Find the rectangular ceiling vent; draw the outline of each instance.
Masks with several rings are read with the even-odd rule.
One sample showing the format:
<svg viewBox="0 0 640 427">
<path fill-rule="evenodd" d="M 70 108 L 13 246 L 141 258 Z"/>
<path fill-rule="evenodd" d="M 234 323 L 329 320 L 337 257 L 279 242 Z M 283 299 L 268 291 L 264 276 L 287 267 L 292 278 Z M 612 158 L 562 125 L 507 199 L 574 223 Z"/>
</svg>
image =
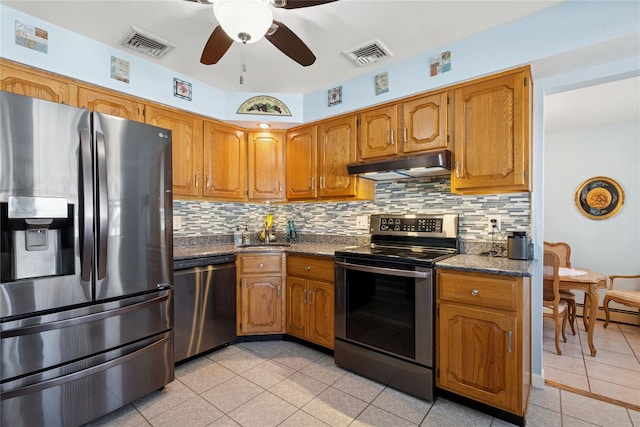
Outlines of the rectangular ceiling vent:
<svg viewBox="0 0 640 427">
<path fill-rule="evenodd" d="M 372 63 L 378 62 L 388 56 L 393 56 L 393 53 L 378 39 L 376 39 L 342 52 L 349 58 L 349 59 L 357 65 L 362 66 Z"/>
<path fill-rule="evenodd" d="M 160 58 L 164 57 L 169 51 L 173 49 L 176 45 L 158 36 L 143 30 L 132 25 L 129 31 L 121 40 L 120 44 L 124 46 L 153 57 Z"/>
</svg>

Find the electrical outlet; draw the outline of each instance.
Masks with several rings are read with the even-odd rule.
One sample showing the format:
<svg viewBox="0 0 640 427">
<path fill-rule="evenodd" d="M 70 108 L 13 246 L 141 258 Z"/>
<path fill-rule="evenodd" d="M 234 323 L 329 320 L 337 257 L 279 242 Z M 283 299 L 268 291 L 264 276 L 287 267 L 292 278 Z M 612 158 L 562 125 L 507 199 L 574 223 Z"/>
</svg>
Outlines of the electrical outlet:
<svg viewBox="0 0 640 427">
<path fill-rule="evenodd" d="M 369 227 L 369 217 L 366 215 L 360 215 L 356 217 L 356 228 L 359 229 L 368 229 Z"/>
<path fill-rule="evenodd" d="M 497 232 L 502 230 L 501 225 L 501 217 L 498 215 L 490 215 L 488 218 L 488 230 L 490 233 L 493 232 Z"/>
<path fill-rule="evenodd" d="M 173 216 L 173 229 L 179 229 L 181 228 L 182 220 L 181 216 Z"/>
</svg>

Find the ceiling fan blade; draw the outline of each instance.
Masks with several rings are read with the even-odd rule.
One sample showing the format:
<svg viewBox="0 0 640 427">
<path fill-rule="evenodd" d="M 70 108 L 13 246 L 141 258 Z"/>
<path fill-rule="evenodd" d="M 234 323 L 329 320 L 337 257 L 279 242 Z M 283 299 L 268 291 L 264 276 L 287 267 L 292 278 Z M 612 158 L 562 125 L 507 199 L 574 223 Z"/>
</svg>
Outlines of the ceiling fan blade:
<svg viewBox="0 0 640 427">
<path fill-rule="evenodd" d="M 315 61 L 316 57 L 301 39 L 287 27 L 283 23 L 274 20 L 272 27 L 265 37 L 268 40 L 277 48 L 286 55 L 303 66 L 311 66 Z M 274 32 L 273 26 L 277 27 Z"/>
<path fill-rule="evenodd" d="M 217 26 L 212 33 L 207 42 L 203 50 L 200 62 L 205 65 L 211 65 L 217 63 L 230 47 L 233 41 L 223 30 L 221 26 Z"/>
<path fill-rule="evenodd" d="M 272 0 L 272 2 L 275 7 L 287 9 L 293 9 L 309 7 L 333 2 L 338 0 Z"/>
</svg>

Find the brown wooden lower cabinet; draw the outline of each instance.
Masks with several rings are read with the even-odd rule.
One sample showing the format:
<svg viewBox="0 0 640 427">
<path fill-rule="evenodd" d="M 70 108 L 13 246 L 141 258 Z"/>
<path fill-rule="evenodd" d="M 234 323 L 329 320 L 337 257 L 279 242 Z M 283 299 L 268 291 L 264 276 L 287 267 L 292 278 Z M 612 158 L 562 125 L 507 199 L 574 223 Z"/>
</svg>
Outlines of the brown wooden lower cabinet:
<svg viewBox="0 0 640 427">
<path fill-rule="evenodd" d="M 284 307 L 282 302 L 285 294 L 283 275 L 284 254 L 239 254 L 236 261 L 238 291 L 237 296 L 237 335 L 246 335 L 284 333 L 283 314 Z"/>
<path fill-rule="evenodd" d="M 530 288 L 530 278 L 450 270 L 437 270 L 438 291 L 437 306 L 437 364 L 436 385 L 440 388 L 520 417 L 524 416 L 529 395 L 531 381 Z"/>
<path fill-rule="evenodd" d="M 287 269 L 286 330 L 288 334 L 307 340 L 319 345 L 333 349 L 334 345 L 334 263 L 333 259 L 326 259 L 311 256 L 289 255 L 287 259 Z"/>
</svg>

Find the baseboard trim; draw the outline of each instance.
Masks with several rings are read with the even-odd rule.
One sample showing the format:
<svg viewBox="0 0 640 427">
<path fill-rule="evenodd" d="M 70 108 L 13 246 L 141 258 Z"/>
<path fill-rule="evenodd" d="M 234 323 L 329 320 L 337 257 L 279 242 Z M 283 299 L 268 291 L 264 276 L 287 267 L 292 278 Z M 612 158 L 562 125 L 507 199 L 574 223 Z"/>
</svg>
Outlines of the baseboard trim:
<svg viewBox="0 0 640 427">
<path fill-rule="evenodd" d="M 640 411 L 640 406 L 608 397 L 596 394 L 585 390 L 579 389 L 549 380 L 545 380 L 545 384 L 552 387 L 567 391 L 587 397 L 602 401 L 608 403 L 623 407 L 637 411 Z"/>
<path fill-rule="evenodd" d="M 612 322 L 621 323 L 637 326 L 640 325 L 640 313 L 621 309 L 617 308 L 610 308 L 609 311 L 610 315 L 610 319 Z M 576 307 L 576 313 L 578 316 L 582 316 L 584 311 L 584 305 L 577 302 Z M 600 320 L 605 320 L 605 315 L 603 307 L 599 307 L 596 318 Z"/>
<path fill-rule="evenodd" d="M 539 389 L 543 389 L 545 388 L 544 369 L 542 369 L 542 371 L 541 375 L 536 374 L 532 374 L 531 378 L 532 382 L 532 387 Z"/>
</svg>

